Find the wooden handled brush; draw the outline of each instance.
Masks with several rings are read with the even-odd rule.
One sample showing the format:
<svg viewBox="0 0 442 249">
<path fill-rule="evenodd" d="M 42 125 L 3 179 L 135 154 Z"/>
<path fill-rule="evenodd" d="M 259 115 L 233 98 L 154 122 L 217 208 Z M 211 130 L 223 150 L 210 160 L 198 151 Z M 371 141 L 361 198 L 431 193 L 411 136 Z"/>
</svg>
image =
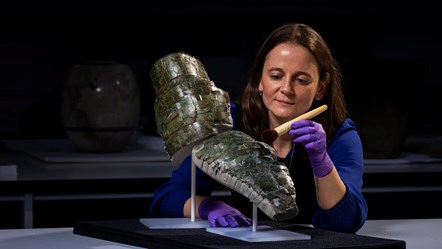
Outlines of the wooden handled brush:
<svg viewBox="0 0 442 249">
<path fill-rule="evenodd" d="M 279 135 L 287 133 L 290 129 L 290 125 L 295 122 L 299 120 L 308 119 L 310 119 L 314 117 L 328 109 L 327 105 L 322 105 L 291 120 L 273 129 L 265 129 L 261 135 L 261 140 L 266 143 L 272 143 Z"/>
</svg>

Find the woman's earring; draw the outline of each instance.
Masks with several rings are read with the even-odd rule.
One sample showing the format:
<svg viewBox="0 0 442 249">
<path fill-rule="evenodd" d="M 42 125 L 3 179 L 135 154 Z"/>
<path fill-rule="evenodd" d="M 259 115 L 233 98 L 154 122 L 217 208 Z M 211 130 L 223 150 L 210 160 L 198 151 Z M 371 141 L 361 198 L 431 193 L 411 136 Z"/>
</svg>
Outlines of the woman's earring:
<svg viewBox="0 0 442 249">
<path fill-rule="evenodd" d="M 263 96 L 263 92 L 261 91 L 259 91 L 259 97 L 262 97 Z"/>
</svg>

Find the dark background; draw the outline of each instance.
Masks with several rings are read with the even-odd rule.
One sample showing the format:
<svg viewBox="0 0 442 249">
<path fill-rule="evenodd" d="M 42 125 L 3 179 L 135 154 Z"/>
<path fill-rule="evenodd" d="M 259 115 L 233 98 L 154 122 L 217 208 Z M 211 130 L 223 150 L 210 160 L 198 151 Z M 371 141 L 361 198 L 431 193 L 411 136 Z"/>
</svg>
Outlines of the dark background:
<svg viewBox="0 0 442 249">
<path fill-rule="evenodd" d="M 389 106 L 393 109 L 406 106 L 406 112 L 413 116 L 402 124 L 410 126 L 407 132 L 418 134 L 441 135 L 442 129 L 437 120 L 439 103 L 437 98 L 441 88 L 439 72 L 442 63 L 440 59 L 442 35 L 441 18 L 436 7 L 424 1 L 397 4 L 378 1 L 235 1 L 227 0 L 203 4 L 192 1 L 180 2 L 162 1 L 127 1 L 99 3 L 95 2 L 31 3 L 0 3 L 0 136 L 6 138 L 64 136 L 59 119 L 59 108 L 60 94 L 68 69 L 74 64 L 87 59 L 102 60 L 109 59 L 128 64 L 136 74 L 143 102 L 140 129 L 145 133 L 156 133 L 152 106 L 155 95 L 149 77 L 150 68 L 156 60 L 170 53 L 180 51 L 196 56 L 205 64 L 207 72 L 217 86 L 229 92 L 232 98 L 238 96 L 258 47 L 271 30 L 285 22 L 296 21 L 307 23 L 322 34 L 333 50 L 344 71 L 344 85 L 350 108 L 356 119 L 360 119 L 360 109 L 376 105 L 376 112 L 383 110 L 378 106 Z"/>
<path fill-rule="evenodd" d="M 429 1 L 308 1 L 217 0 L 204 3 L 194 1 L 85 1 L 64 1 L 56 3 L 13 1 L 0 3 L 0 139 L 65 138 L 60 115 L 61 93 L 69 68 L 84 60 L 113 60 L 129 65 L 136 75 L 142 102 L 139 132 L 146 135 L 156 135 L 153 105 L 155 94 L 148 74 L 154 62 L 167 54 L 180 51 L 191 54 L 203 62 L 210 77 L 217 86 L 229 92 L 232 99 L 239 95 L 256 52 L 266 36 L 282 23 L 295 21 L 306 23 L 321 33 L 332 49 L 344 72 L 344 88 L 350 113 L 358 126 L 364 146 L 365 158 L 396 158 L 404 151 L 424 153 L 434 157 L 442 157 L 440 109 L 442 54 L 442 29 L 440 9 Z M 368 187 L 387 186 L 406 186 L 403 192 L 365 192 L 370 207 L 369 218 L 429 218 L 440 217 L 440 207 L 432 202 L 440 196 L 440 174 L 424 173 L 420 174 L 388 172 L 384 174 L 365 175 L 364 185 Z M 115 201 L 103 204 L 87 203 L 82 211 L 81 203 L 67 203 L 61 207 L 52 204 L 34 207 L 46 211 L 42 217 L 35 216 L 35 226 L 71 226 L 78 220 L 107 218 L 134 218 L 146 215 L 146 199 L 140 205 Z M 61 223 L 56 219 L 47 219 L 47 214 L 55 213 L 57 209 L 71 210 L 72 223 Z M 145 187 L 143 179 L 131 184 L 141 191 L 152 191 L 159 181 Z M 418 192 L 414 189 L 424 186 L 439 186 L 437 191 Z M 87 183 L 84 191 L 100 190 L 98 183 Z M 102 210 L 114 211 L 118 209 L 121 217 L 106 214 Z M 60 184 L 59 191 L 67 191 L 70 183 Z M 43 185 L 41 193 L 54 188 Z M 95 206 L 98 211 L 91 211 Z"/>
</svg>

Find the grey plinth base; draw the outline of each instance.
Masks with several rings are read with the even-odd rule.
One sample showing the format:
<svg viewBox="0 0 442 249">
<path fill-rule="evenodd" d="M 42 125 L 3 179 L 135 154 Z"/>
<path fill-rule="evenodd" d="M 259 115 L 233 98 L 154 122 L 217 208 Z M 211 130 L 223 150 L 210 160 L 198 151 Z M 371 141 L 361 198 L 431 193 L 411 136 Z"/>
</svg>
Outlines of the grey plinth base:
<svg viewBox="0 0 442 249">
<path fill-rule="evenodd" d="M 140 221 L 140 222 L 151 229 L 175 229 L 198 228 L 206 228 L 210 227 L 209 221 L 200 219 L 196 219 L 192 222 L 190 218 L 143 218 L 138 220 Z"/>
<path fill-rule="evenodd" d="M 251 227 L 229 228 L 206 228 L 206 231 L 228 237 L 249 242 L 264 242 L 275 241 L 298 240 L 309 240 L 311 236 L 286 230 L 276 228 L 269 226 L 261 225 L 256 227 L 256 231 L 253 231 Z"/>
</svg>

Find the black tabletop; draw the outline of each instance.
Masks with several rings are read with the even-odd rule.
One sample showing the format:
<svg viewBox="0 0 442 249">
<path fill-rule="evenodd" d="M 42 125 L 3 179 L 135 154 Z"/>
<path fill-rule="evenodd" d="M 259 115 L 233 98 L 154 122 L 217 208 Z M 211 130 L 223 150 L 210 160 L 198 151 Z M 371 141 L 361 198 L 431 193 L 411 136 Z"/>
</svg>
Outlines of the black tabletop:
<svg viewBox="0 0 442 249">
<path fill-rule="evenodd" d="M 281 249 L 316 248 L 320 249 L 337 248 L 376 248 L 405 249 L 405 242 L 401 240 L 388 239 L 344 233 L 335 232 L 298 225 L 273 222 L 260 222 L 259 225 L 266 225 L 310 236 L 310 239 L 302 240 L 291 240 L 266 242 L 250 242 L 215 234 L 216 233 L 207 232 L 205 228 L 181 229 L 151 229 L 146 226 L 137 220 L 106 220 L 104 221 L 86 221 L 77 223 L 74 227 L 73 234 L 81 235 L 151 249 L 158 248 L 164 249 L 191 248 L 234 249 L 238 248 L 245 249 L 249 248 L 258 249 Z"/>
</svg>

